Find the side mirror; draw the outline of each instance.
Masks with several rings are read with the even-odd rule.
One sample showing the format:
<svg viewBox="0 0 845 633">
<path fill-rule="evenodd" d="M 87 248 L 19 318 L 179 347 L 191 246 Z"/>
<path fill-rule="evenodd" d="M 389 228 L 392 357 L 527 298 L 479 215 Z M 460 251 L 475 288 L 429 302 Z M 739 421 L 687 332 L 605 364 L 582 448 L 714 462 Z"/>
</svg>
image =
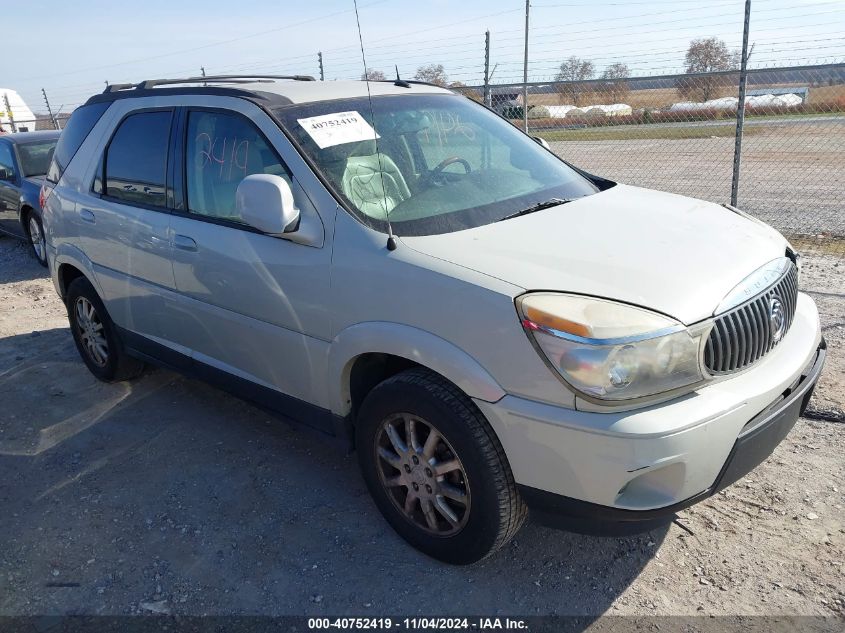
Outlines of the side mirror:
<svg viewBox="0 0 845 633">
<path fill-rule="evenodd" d="M 0 167 L 0 181 L 6 181 L 11 180 L 10 175 L 10 173 L 4 168 Z"/>
<path fill-rule="evenodd" d="M 253 227 L 271 235 L 279 235 L 297 230 L 301 213 L 295 206 L 292 190 L 288 182 L 280 176 L 265 174 L 255 174 L 246 177 L 239 185 L 236 191 L 236 210 L 240 219 Z"/>
<path fill-rule="evenodd" d="M 540 137 L 535 136 L 533 137 L 532 137 L 536 142 L 546 149 L 551 151 L 551 149 L 547 141 L 544 139 Z"/>
</svg>

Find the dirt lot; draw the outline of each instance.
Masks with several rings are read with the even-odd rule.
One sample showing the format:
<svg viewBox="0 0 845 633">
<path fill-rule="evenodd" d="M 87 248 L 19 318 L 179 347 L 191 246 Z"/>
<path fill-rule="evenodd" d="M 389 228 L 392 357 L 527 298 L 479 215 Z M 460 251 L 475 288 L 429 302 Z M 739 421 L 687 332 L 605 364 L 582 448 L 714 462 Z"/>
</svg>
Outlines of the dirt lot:
<svg viewBox="0 0 845 633">
<path fill-rule="evenodd" d="M 165 371 L 151 370 L 132 384 L 103 385 L 92 378 L 76 356 L 61 305 L 44 273 L 17 242 L 0 238 L 0 588 L 0 614 L 365 614 L 668 614 L 845 614 L 845 424 L 802 419 L 769 461 L 717 497 L 680 514 L 681 524 L 625 539 L 590 538 L 528 525 L 500 555 L 471 568 L 446 567 L 415 552 L 391 532 L 369 499 L 353 460 L 313 433 L 298 430 L 214 389 Z M 845 296 L 830 290 L 843 276 L 835 261 L 808 260 L 803 284 L 819 301 L 831 355 L 814 405 L 843 406 L 845 350 Z"/>
<path fill-rule="evenodd" d="M 788 233 L 811 235 L 822 233 L 845 236 L 845 117 L 810 121 L 797 117 L 773 123 L 750 124 L 755 132 L 744 138 L 738 206 Z M 629 135 L 628 140 L 587 140 L 550 142 L 554 151 L 576 165 L 599 175 L 630 184 L 659 189 L 709 200 L 728 202 L 730 198 L 734 145 L 734 137 L 690 138 L 668 139 L 647 137 L 647 125 L 619 129 Z M 711 122 L 691 123 L 687 127 L 706 127 Z M 641 129 L 645 138 L 635 138 L 636 129 Z M 611 129 L 596 128 L 599 134 Z"/>
</svg>

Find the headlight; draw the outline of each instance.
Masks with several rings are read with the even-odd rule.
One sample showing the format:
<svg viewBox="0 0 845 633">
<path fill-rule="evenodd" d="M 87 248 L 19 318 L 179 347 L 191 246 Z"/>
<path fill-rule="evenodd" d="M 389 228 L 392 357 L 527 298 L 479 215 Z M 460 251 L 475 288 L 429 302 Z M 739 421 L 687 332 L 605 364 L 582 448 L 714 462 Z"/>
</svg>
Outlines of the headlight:
<svg viewBox="0 0 845 633">
<path fill-rule="evenodd" d="M 533 293 L 517 298 L 517 306 L 523 325 L 555 370 L 576 390 L 586 395 L 603 400 L 628 400 L 680 388 L 702 380 L 699 359 L 700 337 L 693 337 L 682 324 L 668 317 L 639 308 L 606 300 L 555 293 Z"/>
</svg>

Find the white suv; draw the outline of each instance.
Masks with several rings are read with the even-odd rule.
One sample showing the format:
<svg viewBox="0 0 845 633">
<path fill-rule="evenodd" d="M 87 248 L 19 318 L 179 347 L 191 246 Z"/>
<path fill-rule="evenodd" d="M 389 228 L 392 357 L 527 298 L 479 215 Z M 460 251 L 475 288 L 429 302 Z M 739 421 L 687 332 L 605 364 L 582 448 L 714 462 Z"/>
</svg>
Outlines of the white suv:
<svg viewBox="0 0 845 633">
<path fill-rule="evenodd" d="M 506 544 L 530 511 L 543 522 L 601 534 L 647 529 L 742 477 L 771 453 L 806 407 L 825 357 L 815 303 L 798 290 L 798 256 L 778 232 L 733 208 L 611 182 L 578 170 L 483 106 L 441 88 L 413 82 L 316 82 L 304 77 L 220 77 L 146 82 L 112 87 L 77 110 L 59 142 L 43 196 L 50 267 L 82 359 L 98 379 L 131 379 L 147 361 L 198 376 L 311 426 L 354 442 L 364 479 L 385 519 L 410 543 L 433 557 L 454 563 L 473 563 Z"/>
</svg>

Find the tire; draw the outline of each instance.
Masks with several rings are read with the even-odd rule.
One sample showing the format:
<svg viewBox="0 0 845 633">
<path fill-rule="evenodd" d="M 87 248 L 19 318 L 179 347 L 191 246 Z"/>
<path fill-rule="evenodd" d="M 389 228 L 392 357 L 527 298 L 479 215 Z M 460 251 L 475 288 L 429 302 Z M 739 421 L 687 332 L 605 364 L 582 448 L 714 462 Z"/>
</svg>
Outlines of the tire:
<svg viewBox="0 0 845 633">
<path fill-rule="evenodd" d="M 78 351 L 89 370 L 97 378 L 105 382 L 116 382 L 130 379 L 140 375 L 144 368 L 144 364 L 126 353 L 117 333 L 116 328 L 97 293 L 88 279 L 84 277 L 76 277 L 69 286 L 66 297 L 66 304 L 71 331 Z"/>
<path fill-rule="evenodd" d="M 38 263 L 44 267 L 48 267 L 47 256 L 46 236 L 44 232 L 42 220 L 39 212 L 31 208 L 25 215 L 24 222 L 25 233 L 28 239 L 30 246 L 30 251 Z"/>
<path fill-rule="evenodd" d="M 461 565 L 474 563 L 492 554 L 509 542 L 520 529 L 526 517 L 527 509 L 519 495 L 506 457 L 499 441 L 486 419 L 470 399 L 451 382 L 425 368 L 415 368 L 400 373 L 380 383 L 365 398 L 356 421 L 356 448 L 363 477 L 378 508 L 396 532 L 417 549 L 434 558 L 448 563 Z M 434 449 L 428 443 L 433 431 L 439 436 L 433 439 Z M 407 503 L 412 491 L 416 499 Z M 416 441 L 408 442 L 409 432 Z"/>
</svg>

